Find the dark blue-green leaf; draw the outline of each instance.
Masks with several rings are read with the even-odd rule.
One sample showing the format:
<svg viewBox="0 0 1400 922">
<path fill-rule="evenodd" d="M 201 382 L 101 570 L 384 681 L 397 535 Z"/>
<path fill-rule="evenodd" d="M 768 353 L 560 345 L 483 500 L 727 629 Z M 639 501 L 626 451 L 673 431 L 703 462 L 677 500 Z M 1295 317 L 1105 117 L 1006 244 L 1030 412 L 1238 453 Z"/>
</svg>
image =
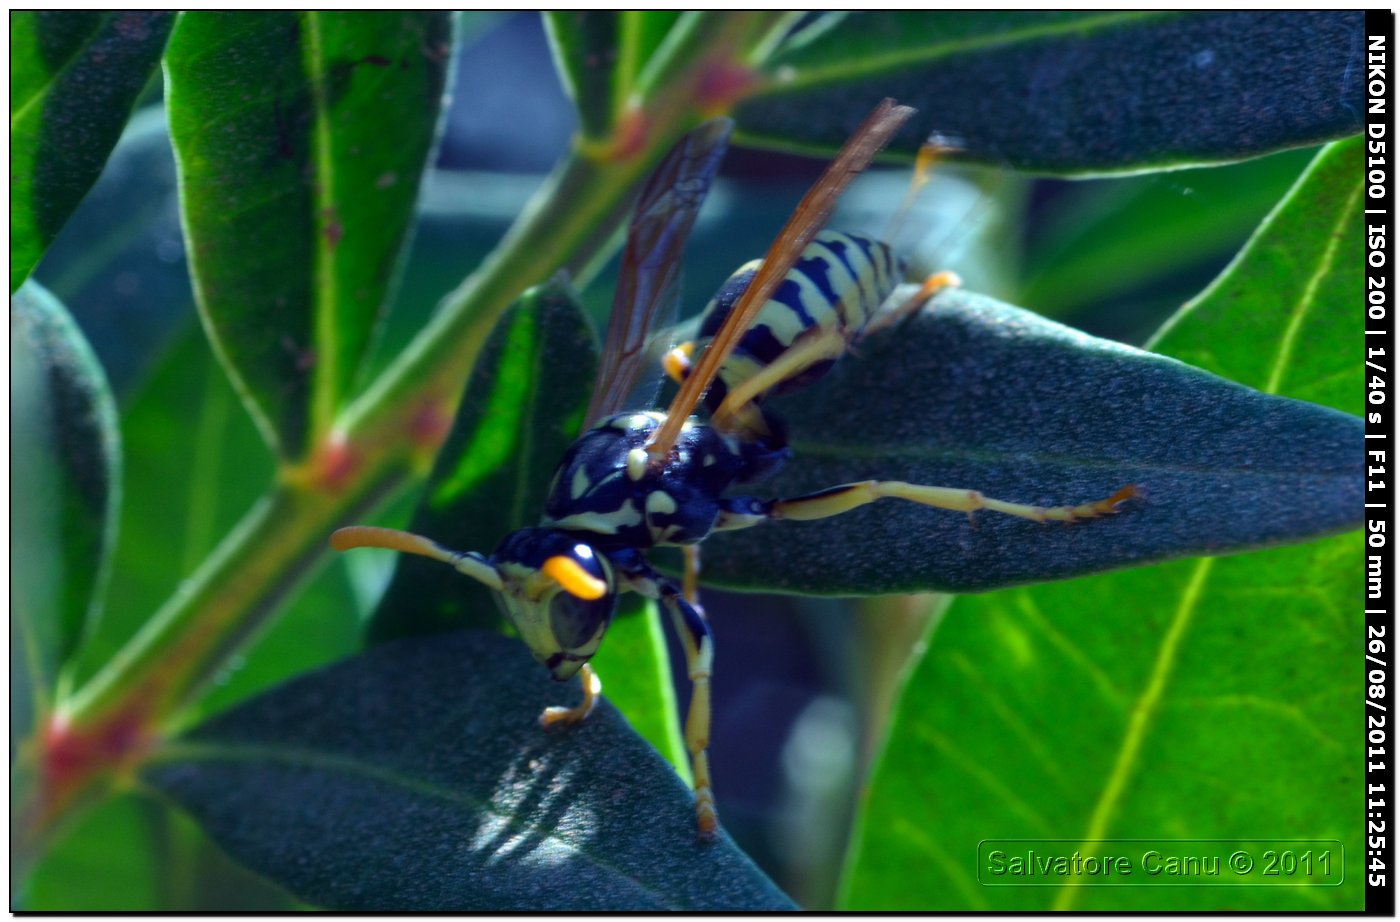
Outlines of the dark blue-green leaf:
<svg viewBox="0 0 1400 922">
<path fill-rule="evenodd" d="M 597 365 L 597 338 L 565 285 L 553 284 L 530 290 L 498 323 L 477 361 L 449 437 L 439 455 L 409 529 L 449 547 L 489 554 L 509 532 L 539 522 L 549 481 L 562 456 L 579 432 Z M 436 561 L 402 554 L 391 583 L 366 632 L 371 644 L 410 635 L 472 627 L 498 630 L 502 622 L 489 590 Z"/>
<path fill-rule="evenodd" d="M 877 100 L 891 95 L 921 111 L 892 147 L 911 151 L 934 129 L 961 137 L 973 159 L 1051 173 L 1107 172 L 1226 161 L 1340 137 L 1361 131 L 1363 19 L 1361 12 L 1327 11 L 1252 12 L 1052 11 L 904 12 L 883 11 L 830 16 L 801 32 L 762 65 L 771 82 L 738 108 L 736 140 L 826 152 L 835 149 Z"/>
<path fill-rule="evenodd" d="M 298 458 L 353 393 L 380 314 L 394 284 L 423 169 L 432 150 L 451 54 L 452 23 L 447 13 L 219 13 L 186 13 L 172 35 L 167 61 L 170 126 L 179 164 L 183 212 L 198 302 L 225 361 L 269 442 L 285 458 Z"/>
<path fill-rule="evenodd" d="M 158 62 L 176 15 L 170 12 L 14 11 L 10 12 L 10 140 L 11 254 L 10 287 L 12 294 L 33 269 L 60 228 L 96 180 L 119 137 L 132 108 Z"/>
<path fill-rule="evenodd" d="M 60 302 L 32 280 L 11 298 L 11 436 L 17 449 L 12 456 L 12 531 L 14 542 L 12 601 L 12 692 L 16 706 L 28 701 L 32 707 L 14 715 L 15 730 L 28 725 L 34 707 L 43 708 L 55 690 L 56 674 L 101 611 L 102 591 L 115 532 L 120 493 L 120 443 L 115 406 L 102 371 L 86 341 Z"/>
<path fill-rule="evenodd" d="M 864 594 L 932 590 L 977 591 L 1198 554 L 1213 554 L 1285 543 L 1359 527 L 1363 476 L 1361 419 L 1338 411 L 1251 390 L 1170 359 L 1100 340 L 984 297 L 953 291 L 902 328 L 869 339 L 828 378 L 775 407 L 790 418 L 795 459 L 761 494 L 787 496 L 872 477 L 978 490 L 1002 500 L 1040 505 L 1078 504 L 1108 496 L 1124 485 L 1135 483 L 1144 495 L 1111 517 L 1064 526 L 1044 525 L 990 513 L 968 516 L 888 500 L 821 522 L 775 524 L 713 537 L 706 545 L 706 578 L 722 585 L 824 594 Z"/>
<path fill-rule="evenodd" d="M 561 732 L 544 732 L 535 721 L 542 707 L 579 694 L 577 681 L 562 686 L 550 682 L 516 641 L 475 630 L 450 636 L 401 640 L 286 684 L 168 744 L 143 770 L 144 779 L 184 806 L 231 855 L 304 899 L 327 908 L 381 910 L 479 910 L 778 909 L 792 905 L 726 838 L 707 846 L 696 842 L 690 794 L 669 766 L 632 732 L 605 701 L 582 726 Z"/>
</svg>

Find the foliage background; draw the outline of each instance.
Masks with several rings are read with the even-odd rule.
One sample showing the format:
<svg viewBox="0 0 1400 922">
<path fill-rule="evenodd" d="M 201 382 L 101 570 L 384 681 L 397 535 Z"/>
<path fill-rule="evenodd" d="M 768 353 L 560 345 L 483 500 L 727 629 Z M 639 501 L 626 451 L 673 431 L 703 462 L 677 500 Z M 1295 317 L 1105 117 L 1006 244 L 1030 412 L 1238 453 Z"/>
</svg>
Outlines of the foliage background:
<svg viewBox="0 0 1400 922">
<path fill-rule="evenodd" d="M 1054 790 L 1057 774 L 1117 764 L 1094 740 L 1131 719 L 1130 690 L 1178 660 L 1218 665 L 1188 673 L 1203 687 L 1171 688 L 1165 737 L 1196 738 L 1201 753 L 1141 748 L 1138 763 L 1180 757 L 1201 768 L 1137 790 L 1133 814 L 1112 817 L 1105 835 L 1154 821 L 1167 830 L 1191 785 L 1235 784 L 1262 771 L 1234 741 L 1250 727 L 1237 713 L 1280 717 L 1258 733 L 1293 732 L 1326 750 L 1359 719 L 1328 696 L 1338 636 L 1355 636 L 1357 613 L 1332 601 L 1360 596 L 1359 564 L 1335 586 L 1308 578 L 1319 560 L 1360 560 L 1358 536 L 1214 563 L 1196 562 L 959 600 L 919 597 L 855 601 L 713 592 L 706 597 L 721 655 L 712 756 L 724 824 L 746 852 L 801 906 L 927 907 L 931 887 L 959 907 L 1040 906 L 995 902 L 950 870 L 950 856 L 898 820 L 911 798 L 929 807 L 938 824 L 982 829 L 1001 821 L 997 809 L 1040 811 L 1044 804 L 1021 789 Z M 35 276 L 73 311 L 109 376 L 120 410 L 125 466 L 121 529 L 103 621 L 79 652 L 75 682 L 91 676 L 233 526 L 272 477 L 271 460 L 195 321 L 159 90 L 151 88 L 98 183 L 59 236 Z M 954 264 L 976 288 L 1098 334 L 1140 345 L 1180 306 L 1219 274 L 1316 153 L 1298 149 L 1234 165 L 1092 181 L 1028 181 L 980 172 L 932 191 L 932 262 Z M 538 19 L 473 16 L 462 22 L 455 99 L 435 167 L 425 179 L 420 222 L 382 338 L 367 361 L 367 377 L 401 351 L 440 298 L 498 239 L 573 131 L 573 109 L 558 87 Z M 183 812 L 135 790 L 91 811 L 39 864 L 23 900 L 27 908 L 288 908 L 299 903 L 275 884 L 233 863 Z M 270 630 L 239 656 L 185 717 L 191 725 L 283 680 L 355 653 L 392 564 L 372 556 L 339 558 L 321 570 Z M 762 251 L 821 162 L 787 155 L 734 151 L 693 240 L 687 263 L 688 307 L 739 263 Z M 1033 699 L 1079 682 L 1098 687 L 1106 710 L 1067 732 L 1086 746 L 1080 765 L 1054 765 L 1035 756 L 1039 728 L 990 729 L 971 751 L 950 748 L 947 727 L 970 720 L 993 728 L 1023 705 L 993 693 L 1006 685 Z M 849 867 L 845 895 L 836 893 L 863 779 L 879 751 L 901 680 L 927 644 L 898 720 L 916 722 L 888 752 L 863 836 L 868 851 Z M 1231 361 L 1253 347 L 1227 317 L 1200 343 L 1179 345 L 1190 361 L 1261 388 Z M 1286 684 L 1317 688 L 1316 713 L 1226 682 L 1235 673 L 1264 676 L 1279 668 L 1305 670 Z M 1293 821 L 1311 837 L 1356 839 L 1333 794 L 1314 796 Z M 1275 892 L 1247 894 L 1241 908 L 1340 908 L 1357 905 L 1360 875 L 1349 870 L 1345 890 L 1276 903 Z M 861 184 L 842 205 L 850 219 L 884 211 L 905 180 L 899 169 Z M 1168 906 L 1157 893 L 1062 896 L 1080 908 Z M 1296 781 L 1317 767 L 1301 762 L 1278 771 L 1259 801 L 1298 796 Z M 1338 381 L 1305 397 L 1359 412 L 1360 384 Z M 1196 586 L 1201 631 L 1181 621 L 1182 585 Z M 1042 817 L 1044 830 L 1074 829 L 1092 805 L 1069 805 L 1070 817 Z M 609 304 L 610 267 L 585 294 L 595 314 Z M 412 496 L 386 519 L 407 521 Z M 1329 373 L 1298 371 L 1304 385 Z"/>
</svg>

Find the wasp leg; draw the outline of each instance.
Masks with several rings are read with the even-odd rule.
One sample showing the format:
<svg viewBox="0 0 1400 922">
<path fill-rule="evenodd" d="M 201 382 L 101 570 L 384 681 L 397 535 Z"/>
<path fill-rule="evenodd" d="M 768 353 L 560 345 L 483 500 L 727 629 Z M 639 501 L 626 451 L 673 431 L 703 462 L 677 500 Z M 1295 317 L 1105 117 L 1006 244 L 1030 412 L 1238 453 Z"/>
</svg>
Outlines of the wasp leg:
<svg viewBox="0 0 1400 922">
<path fill-rule="evenodd" d="M 927 277 L 918 290 L 902 302 L 874 317 L 865 327 L 861 334 L 862 338 L 897 323 L 920 309 L 945 288 L 960 287 L 962 283 L 961 278 L 953 271 L 942 271 Z"/>
<path fill-rule="evenodd" d="M 718 822 L 706 750 L 711 724 L 710 681 L 713 658 L 713 640 L 700 609 L 690 603 L 675 582 L 660 575 L 641 559 L 633 561 L 625 574 L 631 588 L 645 596 L 659 601 L 669 613 L 686 655 L 687 669 L 692 685 L 692 695 L 684 731 L 686 745 L 691 760 L 698 831 L 702 840 L 712 840 L 717 836 Z"/>
<path fill-rule="evenodd" d="M 751 431 L 766 432 L 767 426 L 753 402 L 767 391 L 796 376 L 808 368 L 821 362 L 839 358 L 850 346 L 843 330 L 832 328 L 813 328 L 772 362 L 729 391 L 720 405 L 712 415 L 712 425 L 723 430 L 745 429 Z"/>
<path fill-rule="evenodd" d="M 683 596 L 690 605 L 700 611 L 698 581 L 701 570 L 701 549 L 699 544 L 682 545 L 682 551 L 684 564 L 683 583 Z"/>
<path fill-rule="evenodd" d="M 738 498 L 728 499 L 714 526 L 715 530 L 734 530 L 753 526 L 767 520 L 786 519 L 801 521 L 828 518 L 884 498 L 897 498 L 937 508 L 973 513 L 983 509 L 1040 522 L 1071 522 L 1115 513 L 1119 504 L 1140 494 L 1135 485 L 1126 486 L 1107 498 L 1074 506 L 1044 507 L 1015 503 L 988 497 L 975 490 L 917 485 L 899 481 L 880 481 L 870 480 L 838 486 L 798 497 L 766 501 Z"/>
<path fill-rule="evenodd" d="M 579 670 L 583 692 L 583 699 L 579 704 L 573 707 L 554 706 L 545 708 L 539 718 L 541 726 L 548 727 L 557 724 L 571 725 L 580 722 L 589 715 L 602 691 L 601 681 L 596 672 L 589 663 L 584 663 Z"/>
</svg>

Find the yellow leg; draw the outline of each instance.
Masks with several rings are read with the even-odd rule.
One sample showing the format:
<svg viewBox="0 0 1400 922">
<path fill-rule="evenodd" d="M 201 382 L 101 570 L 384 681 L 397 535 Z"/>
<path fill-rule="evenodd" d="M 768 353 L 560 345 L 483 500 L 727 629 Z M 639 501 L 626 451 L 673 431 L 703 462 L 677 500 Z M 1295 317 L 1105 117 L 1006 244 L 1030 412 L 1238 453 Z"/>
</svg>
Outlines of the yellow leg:
<svg viewBox="0 0 1400 922">
<path fill-rule="evenodd" d="M 717 837 L 718 823 L 707 755 L 711 717 L 710 681 L 713 661 L 713 640 L 700 608 L 687 600 L 698 591 L 695 582 L 699 569 L 699 554 L 685 549 L 686 589 L 661 575 L 640 559 L 623 574 L 629 588 L 649 598 L 658 600 L 671 616 L 673 627 L 682 644 L 692 685 L 692 695 L 684 729 L 685 742 L 692 763 L 698 832 L 702 841 L 712 841 Z"/>
<path fill-rule="evenodd" d="M 950 271 L 943 271 L 927 277 L 919 289 L 902 302 L 892 308 L 882 312 L 868 323 L 862 332 L 862 338 L 896 323 L 918 310 L 945 288 L 962 286 L 961 278 L 955 273 Z"/>
<path fill-rule="evenodd" d="M 702 840 L 712 840 L 717 836 L 718 822 L 706 750 L 708 745 L 711 717 L 710 682 L 713 657 L 712 639 L 699 611 L 674 593 L 674 587 L 668 593 L 663 592 L 661 601 L 671 614 L 676 632 L 681 639 L 686 656 L 688 674 L 692 684 L 692 695 L 684 730 L 685 742 L 692 764 L 698 833 Z"/>
<path fill-rule="evenodd" d="M 800 497 L 774 501 L 766 514 L 772 519 L 813 520 L 834 516 L 883 498 L 897 498 L 937 508 L 972 513 L 984 509 L 1040 522 L 1071 522 L 1115 513 L 1119 504 L 1139 494 L 1135 485 L 1126 486 L 1107 498 L 1074 506 L 1043 507 L 1009 502 L 988 497 L 975 490 L 917 485 L 899 481 L 879 481 L 872 480 L 848 484 Z M 737 522 L 730 527 L 742 527 Z"/>
<path fill-rule="evenodd" d="M 584 663 L 579 670 L 583 691 L 583 700 L 573 708 L 560 706 L 548 707 L 542 712 L 539 719 L 541 726 L 548 727 L 558 724 L 573 725 L 588 717 L 602 691 L 601 682 L 594 669 L 588 663 Z"/>
<path fill-rule="evenodd" d="M 712 416 L 712 425 L 722 430 L 746 427 L 749 423 L 749 416 L 759 415 L 751 405 L 753 401 L 767 391 L 820 362 L 839 358 L 848 348 L 847 338 L 841 330 L 817 328 L 808 332 L 774 361 L 729 391 Z"/>
<path fill-rule="evenodd" d="M 718 820 L 706 749 L 710 723 L 710 701 L 709 678 L 693 681 L 691 706 L 688 714 L 685 733 L 687 748 L 691 758 L 694 783 L 695 805 L 698 837 L 703 841 L 714 841 L 718 836 Z"/>
<path fill-rule="evenodd" d="M 699 611 L 699 592 L 698 581 L 701 570 L 701 550 L 698 544 L 682 546 L 684 567 L 683 578 L 683 596 L 688 603 Z"/>
<path fill-rule="evenodd" d="M 685 728 L 686 746 L 692 762 L 698 832 L 702 839 L 711 840 L 716 838 L 718 823 L 706 752 L 711 719 L 710 696 L 710 671 L 712 660 L 712 643 L 707 629 L 697 636 L 686 615 L 677 608 L 672 611 L 678 633 L 683 637 L 692 687 L 692 697 Z M 698 580 L 701 568 L 700 545 L 685 545 L 683 549 L 684 570 L 683 577 L 683 597 L 693 610 L 697 619 L 704 619 L 699 602 Z M 690 641 L 698 636 L 697 642 Z"/>
</svg>

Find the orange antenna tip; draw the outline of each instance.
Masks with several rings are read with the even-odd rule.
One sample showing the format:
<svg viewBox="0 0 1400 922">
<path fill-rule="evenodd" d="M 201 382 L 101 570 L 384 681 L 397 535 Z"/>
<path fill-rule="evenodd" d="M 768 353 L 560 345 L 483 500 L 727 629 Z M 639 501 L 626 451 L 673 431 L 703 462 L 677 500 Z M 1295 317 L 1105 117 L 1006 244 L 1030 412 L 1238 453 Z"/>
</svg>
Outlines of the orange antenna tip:
<svg viewBox="0 0 1400 922">
<path fill-rule="evenodd" d="M 603 597 L 607 591 L 607 583 L 591 575 L 570 557 L 559 555 L 547 559 L 542 568 L 543 572 L 575 597 L 586 600 L 595 600 Z"/>
</svg>

